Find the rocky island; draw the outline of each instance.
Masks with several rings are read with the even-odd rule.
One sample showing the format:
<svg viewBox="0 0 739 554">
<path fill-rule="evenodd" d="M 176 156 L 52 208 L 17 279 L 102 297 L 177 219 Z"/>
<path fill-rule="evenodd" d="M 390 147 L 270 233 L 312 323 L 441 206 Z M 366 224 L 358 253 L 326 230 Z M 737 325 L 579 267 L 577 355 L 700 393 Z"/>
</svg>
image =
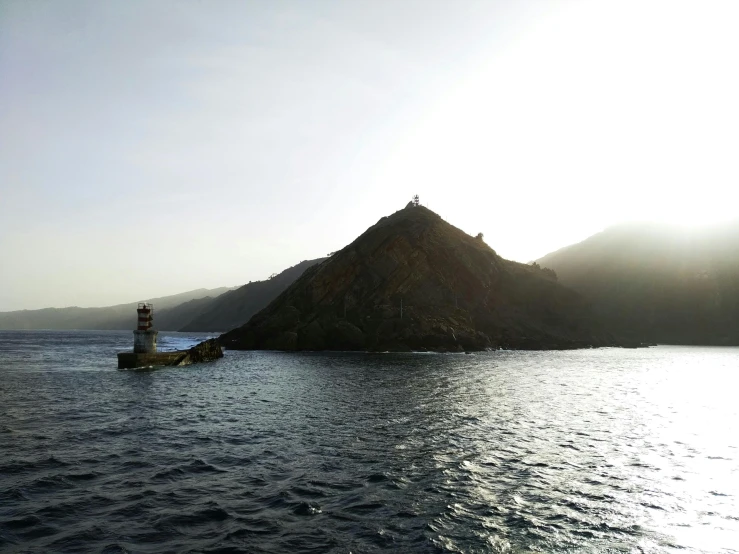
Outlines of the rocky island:
<svg viewBox="0 0 739 554">
<path fill-rule="evenodd" d="M 321 263 L 310 268 L 263 310 L 254 315 L 246 324 L 220 336 L 218 342 L 230 349 L 293 350 L 444 351 L 475 351 L 500 348 L 517 349 L 565 349 L 615 345 L 615 338 L 601 326 L 583 297 L 558 283 L 554 272 L 540 267 L 505 260 L 484 242 L 482 235 L 472 237 L 416 202 L 410 202 L 406 208 L 381 219 L 350 244 Z"/>
</svg>

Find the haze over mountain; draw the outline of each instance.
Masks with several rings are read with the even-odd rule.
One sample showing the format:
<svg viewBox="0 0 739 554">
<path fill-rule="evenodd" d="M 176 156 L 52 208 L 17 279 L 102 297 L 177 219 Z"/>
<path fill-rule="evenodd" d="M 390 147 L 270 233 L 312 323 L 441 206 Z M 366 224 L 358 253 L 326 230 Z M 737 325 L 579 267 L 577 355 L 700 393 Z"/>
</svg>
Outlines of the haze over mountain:
<svg viewBox="0 0 739 554">
<path fill-rule="evenodd" d="M 51 329 L 88 329 L 99 330 L 134 329 L 137 321 L 136 309 L 138 302 L 133 302 L 113 306 L 89 308 L 72 307 L 62 308 L 49 308 L 34 310 L 23 310 L 7 312 L 0 312 L 0 329 L 12 330 Z M 194 303 L 205 305 L 210 300 L 230 290 L 229 286 L 215 289 L 198 289 L 174 295 L 157 298 L 141 299 L 154 304 L 157 326 L 162 330 L 176 330 L 179 320 L 184 316 L 184 312 L 175 312 L 180 305 Z"/>
<path fill-rule="evenodd" d="M 211 290 L 201 289 L 167 297 L 146 300 L 155 305 L 154 328 L 163 331 L 178 331 L 197 332 L 224 331 L 243 325 L 255 313 L 266 306 L 284 290 L 308 268 L 325 260 L 321 258 L 316 260 L 306 260 L 263 281 L 252 282 L 237 288 L 223 288 Z M 38 310 L 26 310 L 11 312 L 0 312 L 0 329 L 92 329 L 103 330 L 136 328 L 136 302 L 121 305 L 98 308 L 50 308 Z"/>
<path fill-rule="evenodd" d="M 614 340 L 593 318 L 583 297 L 556 282 L 550 272 L 501 258 L 479 236 L 474 238 L 448 223 L 428 208 L 409 204 L 406 208 L 381 219 L 353 242 L 320 264 L 309 269 L 265 309 L 258 313 L 245 325 L 221 336 L 222 345 L 237 349 L 322 350 L 476 350 L 499 347 L 533 349 L 570 348 L 613 344 Z"/>
<path fill-rule="evenodd" d="M 655 223 L 632 224 L 612 227 L 585 240 L 542 257 L 536 262 L 556 271 L 559 281 L 591 300 L 597 313 L 619 332 L 643 341 L 676 344 L 739 345 L 739 221 L 732 224 L 720 225 L 702 229 L 678 227 Z"/>
<path fill-rule="evenodd" d="M 306 260 L 271 277 L 267 280 L 252 282 L 227 292 L 213 300 L 186 324 L 181 325 L 177 330 L 186 331 L 226 331 L 240 326 L 247 322 L 253 315 L 265 307 L 298 278 L 309 268 L 323 261 L 325 257 L 314 260 Z"/>
</svg>

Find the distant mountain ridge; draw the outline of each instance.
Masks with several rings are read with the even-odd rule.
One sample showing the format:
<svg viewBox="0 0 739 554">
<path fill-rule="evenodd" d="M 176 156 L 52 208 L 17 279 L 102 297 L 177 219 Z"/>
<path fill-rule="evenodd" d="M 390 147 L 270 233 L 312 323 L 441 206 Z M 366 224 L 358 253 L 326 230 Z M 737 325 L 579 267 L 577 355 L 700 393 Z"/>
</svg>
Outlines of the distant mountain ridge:
<svg viewBox="0 0 739 554">
<path fill-rule="evenodd" d="M 154 328 L 163 331 L 207 332 L 222 332 L 243 325 L 257 312 L 266 306 L 294 281 L 308 268 L 325 260 L 321 259 L 303 261 L 263 281 L 255 281 L 237 288 L 225 287 L 214 289 L 198 289 L 175 295 L 144 300 L 154 304 Z M 137 302 L 106 307 L 92 308 L 71 307 L 0 312 L 0 330 L 65 329 L 116 330 L 135 329 Z"/>
<path fill-rule="evenodd" d="M 0 329 L 7 330 L 62 329 L 85 329 L 100 330 L 133 329 L 136 324 L 136 308 L 138 301 L 105 307 L 82 308 L 78 307 L 54 308 L 47 308 L 35 310 L 22 310 L 7 312 L 0 312 Z M 155 304 L 155 316 L 158 324 L 168 321 L 167 316 L 168 311 L 186 302 L 216 297 L 230 290 L 229 286 L 213 289 L 202 288 L 164 297 L 141 299 Z"/>
<path fill-rule="evenodd" d="M 537 261 L 540 265 L 553 269 L 563 284 L 582 294 L 592 302 L 597 313 L 619 332 L 646 342 L 682 344 L 739 345 L 739 221 L 707 229 L 683 229 L 657 224 L 634 224 L 612 227 L 583 241 L 548 254 Z"/>
<path fill-rule="evenodd" d="M 548 271 L 502 259 L 479 236 L 473 238 L 424 207 L 410 204 L 406 208 L 381 219 L 350 244 L 321 263 L 310 268 L 269 305 L 250 319 L 248 323 L 221 336 L 219 341 L 228 348 L 284 350 L 417 350 L 456 351 L 503 347 L 528 349 L 572 348 L 615 344 L 614 338 L 597 325 L 583 297 L 558 283 Z"/>
<path fill-rule="evenodd" d="M 252 282 L 227 292 L 211 301 L 203 308 L 186 324 L 182 325 L 179 330 L 189 332 L 200 331 L 207 332 L 214 331 L 223 332 L 240 326 L 247 322 L 253 315 L 265 307 L 305 272 L 309 268 L 324 261 L 326 258 L 303 261 L 283 271 L 267 280 Z"/>
</svg>

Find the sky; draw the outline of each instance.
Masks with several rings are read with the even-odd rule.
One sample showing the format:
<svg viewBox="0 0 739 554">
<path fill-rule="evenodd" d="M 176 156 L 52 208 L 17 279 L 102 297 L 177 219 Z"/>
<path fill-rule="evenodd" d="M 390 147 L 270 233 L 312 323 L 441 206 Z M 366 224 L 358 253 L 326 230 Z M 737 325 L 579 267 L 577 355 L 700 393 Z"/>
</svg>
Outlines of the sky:
<svg viewBox="0 0 739 554">
<path fill-rule="evenodd" d="M 109 305 L 201 288 L 241 285 L 342 248 L 382 217 L 400 209 L 417 193 L 422 203 L 471 235 L 483 231 L 486 242 L 505 258 L 527 262 L 618 223 L 641 220 L 703 226 L 739 216 L 739 32 L 739 3 L 732 1 L 588 1 L 402 0 L 286 1 L 0 0 L 0 311 L 49 307 Z"/>
</svg>

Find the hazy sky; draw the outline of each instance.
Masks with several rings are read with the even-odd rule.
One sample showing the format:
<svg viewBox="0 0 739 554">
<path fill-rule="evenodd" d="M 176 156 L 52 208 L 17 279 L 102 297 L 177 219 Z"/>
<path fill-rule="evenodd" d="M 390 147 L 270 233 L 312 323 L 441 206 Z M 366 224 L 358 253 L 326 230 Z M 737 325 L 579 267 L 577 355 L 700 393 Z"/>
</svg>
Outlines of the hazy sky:
<svg viewBox="0 0 739 554">
<path fill-rule="evenodd" d="M 619 222 L 640 219 L 701 223 L 739 216 L 739 2 L 624 1 L 362 0 L 328 1 L 73 1 L 0 0 L 0 309 L 105 305 L 199 288 L 243 284 L 342 247 L 383 216 L 403 207 L 412 195 L 468 233 L 483 232 L 488 243 L 505 257 L 525 262 Z"/>
</svg>

